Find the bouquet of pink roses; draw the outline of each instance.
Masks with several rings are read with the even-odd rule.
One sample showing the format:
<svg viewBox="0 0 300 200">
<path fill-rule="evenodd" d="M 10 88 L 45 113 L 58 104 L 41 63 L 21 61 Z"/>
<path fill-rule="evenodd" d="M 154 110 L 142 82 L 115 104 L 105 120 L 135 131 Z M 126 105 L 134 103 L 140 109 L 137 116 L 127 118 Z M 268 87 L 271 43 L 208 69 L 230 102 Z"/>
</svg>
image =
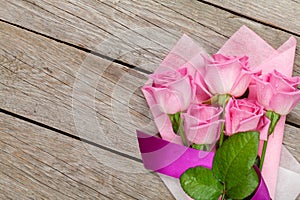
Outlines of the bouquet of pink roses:
<svg viewBox="0 0 300 200">
<path fill-rule="evenodd" d="M 291 77 L 296 40 L 292 37 L 277 51 L 270 47 L 253 32 L 246 27 L 242 27 L 222 48 L 219 53 L 210 57 L 187 36 L 183 36 L 154 73 L 149 76 L 150 80 L 145 85 L 142 90 L 152 113 L 161 138 L 153 137 L 138 131 L 138 138 L 144 164 L 146 168 L 180 179 L 180 183 L 184 191 L 194 199 L 269 199 L 274 196 L 285 117 L 297 104 L 300 100 L 300 92 L 298 88 L 300 77 Z"/>
</svg>

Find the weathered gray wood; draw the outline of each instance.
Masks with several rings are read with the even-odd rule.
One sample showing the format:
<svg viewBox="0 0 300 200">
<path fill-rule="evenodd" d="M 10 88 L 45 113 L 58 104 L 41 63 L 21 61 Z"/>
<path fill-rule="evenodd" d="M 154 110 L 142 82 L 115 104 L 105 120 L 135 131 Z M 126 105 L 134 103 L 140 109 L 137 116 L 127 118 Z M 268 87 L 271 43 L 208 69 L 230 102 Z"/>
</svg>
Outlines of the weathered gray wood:
<svg viewBox="0 0 300 200">
<path fill-rule="evenodd" d="M 112 153 L 71 138 L 28 123 L 4 114 L 0 113 L 0 194 L 7 199 L 95 199 L 174 199 L 157 175 L 144 171 L 144 173 L 138 173 L 115 170 L 102 161 L 100 156 L 105 156 L 120 160 L 120 162 L 128 162 L 128 167 L 137 168 L 143 168 L 142 164 L 117 155 Z M 89 151 L 92 147 L 95 154 L 99 155 L 97 158 Z"/>
<path fill-rule="evenodd" d="M 152 133 L 156 130 L 151 119 L 148 108 L 139 88 L 146 80 L 146 76 L 139 72 L 125 68 L 115 64 L 109 66 L 109 62 L 93 55 L 88 55 L 78 50 L 42 37 L 30 34 L 23 30 L 1 23 L 1 39 L 0 44 L 3 57 L 1 69 L 1 108 L 5 109 L 56 128 L 92 141 L 107 147 L 121 151 L 132 156 L 139 157 L 135 133 L 135 129 L 141 129 Z M 17 43 L 17 46 L 12 46 L 11 43 Z M 43 49 L 46 44 L 48 49 Z M 80 74 L 76 77 L 76 73 Z"/>
<path fill-rule="evenodd" d="M 162 46 L 158 44 L 159 47 L 163 49 L 158 52 L 156 51 L 151 52 L 145 45 L 151 41 L 137 33 L 133 29 L 144 27 L 138 25 L 133 17 L 122 14 L 107 6 L 98 1 L 85 1 L 87 2 L 73 1 L 55 1 L 19 1 L 1 2 L 0 9 L 0 18 L 36 31 L 57 39 L 62 40 L 81 47 L 93 50 L 115 59 L 120 59 L 129 63 L 138 65 L 137 54 L 140 54 L 139 58 L 150 63 L 159 63 L 161 56 L 165 54 Z M 136 22 L 129 28 L 114 19 L 114 16 L 125 19 L 129 24 L 132 20 Z M 174 37 L 172 45 L 177 41 Z M 158 43 L 152 42 L 154 45 Z M 156 56 L 160 56 L 159 60 Z M 146 56 L 151 57 L 151 60 Z"/>
<path fill-rule="evenodd" d="M 221 45 L 241 26 L 245 24 L 256 31 L 273 46 L 277 47 L 285 41 L 290 35 L 286 33 L 235 15 L 218 8 L 194 0 L 173 2 L 163 1 L 158 2 L 152 1 L 90 1 L 86 0 L 65 2 L 65 1 L 52 0 L 50 1 L 5 1 L 0 3 L 0 18 L 27 28 L 72 44 L 94 50 L 102 54 L 148 70 L 152 72 L 157 65 L 167 52 L 167 49 L 173 46 L 182 33 L 187 33 L 203 46 L 210 53 L 216 52 Z M 294 75 L 299 74 L 300 59 L 298 49 L 296 60 L 296 67 L 294 71 Z"/>
<path fill-rule="evenodd" d="M 300 133 L 300 129 L 290 125 L 285 125 L 285 129 L 283 143 L 293 155 L 298 161 L 299 163 L 300 161 L 300 149 L 298 144 L 299 140 L 298 137 Z"/>
<path fill-rule="evenodd" d="M 299 22 L 300 16 L 300 2 L 291 0 L 285 1 L 275 1 L 271 0 L 259 1 L 234 0 L 233 1 L 213 0 L 206 0 L 203 2 L 208 2 L 213 4 L 240 14 L 259 21 L 276 27 L 281 28 L 294 33 L 300 34 L 300 26 Z"/>
<path fill-rule="evenodd" d="M 156 175 L 148 173 L 144 174 L 133 174 L 120 172 L 108 167 L 100 160 L 98 160 L 87 151 L 86 145 L 79 141 L 17 119 L 0 113 L 0 159 L 0 194 L 7 199 L 28 199 L 32 198 L 37 199 L 58 199 L 56 198 L 67 199 L 97 198 L 104 199 L 154 199 L 173 199 L 171 195 Z M 300 153 L 294 141 L 299 140 L 297 136 L 298 130 L 293 127 L 286 126 L 285 143 L 294 156 L 299 160 L 300 158 Z M 91 147 L 99 154 L 107 155 L 122 160 L 126 159 L 103 150 L 96 147 Z M 133 161 L 127 160 L 126 162 L 140 168 L 140 164 Z"/>
<path fill-rule="evenodd" d="M 152 174 L 134 174 L 118 172 L 115 168 L 128 170 L 143 171 L 142 165 L 124 157 L 128 155 L 139 158 L 135 130 L 141 127 L 145 130 L 156 132 L 149 111 L 139 87 L 147 80 L 145 74 L 111 62 L 69 46 L 0 22 L 0 108 L 13 112 L 66 132 L 92 141 L 106 148 L 124 153 L 122 157 L 104 150 L 55 133 L 0 114 L 0 198 L 7 199 L 31 198 L 46 199 L 80 199 L 84 198 L 117 199 L 172 199 L 172 197 L 157 177 Z M 0 18 L 38 32 L 68 43 L 86 48 L 147 70 L 152 71 L 183 32 L 187 33 L 206 48 L 211 53 L 215 52 L 227 39 L 235 31 L 243 24 L 248 25 L 273 45 L 278 46 L 288 38 L 289 34 L 231 14 L 220 9 L 196 1 L 184 2 L 177 1 L 173 3 L 140 1 L 91 1 L 87 0 L 75 1 L 16 1 L 0 1 Z M 284 142 L 298 161 L 300 160 L 298 128 L 286 124 Z M 299 107 L 288 117 L 288 121 L 300 125 Z M 299 75 L 299 52 L 297 52 L 294 75 Z M 156 32 L 148 27 L 156 27 Z M 108 37 L 112 40 L 105 41 Z"/>
<path fill-rule="evenodd" d="M 184 1 L 178 1 L 175 3 L 169 3 L 165 1 L 156 1 L 156 3 L 151 2 L 147 2 L 147 7 L 151 7 L 161 9 L 155 5 L 160 4 L 167 9 L 171 10 L 175 13 L 179 14 L 191 20 L 196 22 L 201 25 L 210 29 L 227 38 L 231 36 L 231 35 L 243 25 L 247 25 L 249 27 L 275 48 L 277 48 L 285 42 L 292 34 L 284 33 L 279 30 L 271 28 L 236 15 L 232 14 L 228 12 L 206 4 L 192 0 Z M 296 53 L 294 72 L 295 76 L 300 74 L 300 59 L 299 44 L 298 42 Z M 145 6 L 145 2 L 141 1 L 140 6 Z M 300 37 L 295 37 L 299 41 Z M 182 24 L 177 23 L 178 26 Z"/>
<path fill-rule="evenodd" d="M 287 115 L 287 121 L 289 122 L 293 122 L 295 124 L 300 125 L 300 105 L 298 102 L 298 104 L 293 110 L 291 113 Z"/>
<path fill-rule="evenodd" d="M 154 125 L 149 122 L 147 107 L 143 98 L 134 95 L 135 90 L 139 90 L 139 86 L 145 82 L 146 76 L 131 69 L 127 74 L 128 69 L 111 63 L 105 60 L 70 47 L 42 37 L 37 37 L 17 28 L 1 23 L 1 53 L 2 57 L 0 87 L 1 108 L 8 110 L 78 136 L 94 141 L 99 144 L 124 151 L 137 157 L 139 156 L 135 132 L 136 128 L 155 131 Z M 121 78 L 127 76 L 135 81 L 123 83 Z M 18 46 L 11 46 L 15 42 Z M 43 48 L 47 44 L 47 51 Z"/>
<path fill-rule="evenodd" d="M 55 199 L 59 198 L 68 199 L 96 198 L 105 199 L 132 199 L 136 198 L 141 199 L 172 199 L 170 194 L 155 174 L 133 174 L 120 172 L 106 166 L 106 164 L 92 156 L 86 149 L 86 145 L 79 141 L 17 119 L 0 113 L 0 150 L 0 165 L 1 169 L 0 174 L 0 194 L 6 198 L 18 199 L 22 196 L 22 199 L 37 198 Z M 294 141 L 300 139 L 296 136 L 298 130 L 290 126 L 286 126 L 285 143 L 294 156 L 299 160 L 300 156 Z M 122 160 L 126 158 L 124 158 L 98 148 L 92 147 L 97 154 L 105 155 Z M 128 164 L 140 167 L 140 164 L 133 161 L 127 160 Z"/>
</svg>

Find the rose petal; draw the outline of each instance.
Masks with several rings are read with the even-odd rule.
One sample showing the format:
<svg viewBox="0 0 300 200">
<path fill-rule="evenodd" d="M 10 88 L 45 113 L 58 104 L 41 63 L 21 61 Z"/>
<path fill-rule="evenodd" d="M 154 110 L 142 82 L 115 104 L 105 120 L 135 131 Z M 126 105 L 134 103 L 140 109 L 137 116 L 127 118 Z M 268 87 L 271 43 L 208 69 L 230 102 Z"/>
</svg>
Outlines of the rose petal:
<svg viewBox="0 0 300 200">
<path fill-rule="evenodd" d="M 264 115 L 261 119 L 258 125 L 258 130 L 260 133 L 260 140 L 262 140 L 267 141 L 268 133 L 268 131 L 271 121 Z"/>
<path fill-rule="evenodd" d="M 206 73 L 204 79 L 207 84 L 208 87 L 210 92 L 214 94 L 229 94 L 235 82 L 238 78 L 240 74 L 242 67 L 243 66 L 239 63 L 238 59 L 235 60 L 225 63 L 208 65 L 206 68 Z"/>
<path fill-rule="evenodd" d="M 299 91 L 291 93 L 281 93 L 275 94 L 271 100 L 270 101 L 270 109 L 281 115 L 287 115 L 297 104 L 300 100 L 300 89 Z"/>
<path fill-rule="evenodd" d="M 256 78 L 255 80 L 256 82 L 256 87 L 257 93 L 256 91 L 257 97 L 257 101 L 267 109 L 267 110 L 270 109 L 269 103 L 272 98 L 274 93 L 273 90 L 272 86 L 268 83 L 264 82 L 259 79 Z"/>
<path fill-rule="evenodd" d="M 216 142 L 219 138 L 220 134 L 220 126 L 223 121 L 224 120 L 219 120 L 217 121 L 216 121 L 206 125 L 195 127 L 189 127 L 186 131 L 186 133 L 188 140 L 194 143 L 199 144 L 212 144 Z"/>
<path fill-rule="evenodd" d="M 176 91 L 172 91 L 167 88 L 152 88 L 153 93 L 157 103 L 160 107 L 162 112 L 170 114 L 174 114 L 180 111 L 181 111 L 182 106 L 183 108 L 181 96 Z"/>
<path fill-rule="evenodd" d="M 252 72 L 243 70 L 240 76 L 236 81 L 230 92 L 231 95 L 235 97 L 239 97 L 243 95 L 247 89 L 252 79 Z"/>
</svg>

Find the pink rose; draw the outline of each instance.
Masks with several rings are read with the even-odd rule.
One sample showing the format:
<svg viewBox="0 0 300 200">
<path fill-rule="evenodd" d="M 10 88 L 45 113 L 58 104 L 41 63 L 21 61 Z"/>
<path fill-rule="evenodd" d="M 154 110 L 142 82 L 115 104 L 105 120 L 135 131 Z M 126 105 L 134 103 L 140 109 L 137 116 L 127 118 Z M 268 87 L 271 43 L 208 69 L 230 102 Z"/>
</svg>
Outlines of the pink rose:
<svg viewBox="0 0 300 200">
<path fill-rule="evenodd" d="M 153 81 L 151 86 L 147 85 L 142 88 L 149 92 L 153 97 L 160 108 L 161 112 L 169 114 L 174 114 L 181 111 L 185 111 L 188 107 L 193 99 L 195 95 L 195 87 L 193 84 L 191 76 L 187 72 L 187 68 L 181 68 L 177 70 L 167 71 L 160 73 L 156 73 L 149 76 Z"/>
<path fill-rule="evenodd" d="M 225 121 L 220 119 L 221 114 L 223 109 L 219 108 L 200 104 L 193 104 L 188 108 L 187 113 L 182 114 L 182 116 L 184 120 L 184 130 L 188 140 L 191 142 L 198 144 L 214 144 L 219 139 L 220 133 L 221 122 Z"/>
<path fill-rule="evenodd" d="M 254 131 L 260 131 L 260 140 L 267 140 L 268 130 L 270 122 L 265 116 L 265 112 L 263 107 L 259 103 L 254 100 L 244 99 L 233 99 L 232 97 L 229 101 L 225 109 L 225 127 L 226 131 L 225 134 L 229 136 L 239 132 Z"/>
<path fill-rule="evenodd" d="M 266 110 L 271 110 L 281 115 L 287 115 L 297 104 L 300 100 L 300 91 L 297 87 L 300 83 L 300 77 L 287 77 L 280 73 L 275 70 L 271 73 L 267 74 L 260 78 L 255 76 L 256 92 L 256 97 L 258 102 L 265 107 Z"/>
<path fill-rule="evenodd" d="M 213 57 L 213 62 L 206 67 L 204 74 L 204 79 L 208 87 L 209 91 L 213 94 L 229 94 L 235 97 L 239 97 L 243 95 L 247 89 L 252 79 L 253 72 L 251 72 L 248 66 L 248 57 L 244 56 L 245 57 L 227 57 L 221 54 L 214 54 Z"/>
</svg>

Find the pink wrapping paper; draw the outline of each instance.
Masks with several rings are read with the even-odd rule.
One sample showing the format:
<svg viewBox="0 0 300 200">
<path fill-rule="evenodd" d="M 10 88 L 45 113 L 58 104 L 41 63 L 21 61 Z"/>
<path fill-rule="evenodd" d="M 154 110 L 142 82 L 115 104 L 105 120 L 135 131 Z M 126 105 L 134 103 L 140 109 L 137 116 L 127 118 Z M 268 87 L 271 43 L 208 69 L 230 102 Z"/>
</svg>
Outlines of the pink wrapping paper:
<svg viewBox="0 0 300 200">
<path fill-rule="evenodd" d="M 249 64 L 250 68 L 256 71 L 261 69 L 263 74 L 273 71 L 274 69 L 288 76 L 292 75 L 293 66 L 296 46 L 296 40 L 294 37 L 290 37 L 283 45 L 276 50 L 268 44 L 254 32 L 245 26 L 242 26 L 223 46 L 218 53 L 219 53 L 229 56 L 242 56 L 247 55 L 249 58 Z M 202 55 L 206 55 L 205 51 L 196 44 L 192 39 L 185 35 L 184 34 L 160 65 L 155 72 L 161 72 L 166 70 L 175 69 L 181 66 L 191 66 L 198 68 L 205 63 L 205 59 Z M 280 158 L 282 140 L 284 130 L 285 116 L 282 116 L 276 127 L 273 135 L 269 139 L 264 165 L 262 172 L 262 174 L 267 185 L 272 199 L 274 199 L 278 171 Z M 147 90 L 143 87 L 143 92 L 149 105 L 158 129 L 163 139 L 179 144 L 181 144 L 181 138 L 173 132 L 172 126 L 167 115 L 161 112 L 156 103 Z M 146 84 L 151 84 L 151 82 L 147 82 Z"/>
<path fill-rule="evenodd" d="M 250 68 L 257 70 L 262 70 L 262 73 L 265 74 L 271 72 L 275 69 L 280 72 L 288 76 L 292 76 L 293 66 L 295 54 L 296 46 L 296 40 L 294 37 L 290 37 L 283 45 L 276 50 L 254 32 L 247 27 L 246 26 L 242 26 L 223 46 L 218 52 L 227 55 L 235 55 L 240 56 L 245 55 L 249 56 L 249 64 Z M 285 120 L 286 116 L 282 116 L 275 129 L 274 134 L 270 136 L 266 153 L 262 174 L 267 185 L 272 199 L 274 198 L 276 187 L 280 158 L 284 129 Z"/>
</svg>

